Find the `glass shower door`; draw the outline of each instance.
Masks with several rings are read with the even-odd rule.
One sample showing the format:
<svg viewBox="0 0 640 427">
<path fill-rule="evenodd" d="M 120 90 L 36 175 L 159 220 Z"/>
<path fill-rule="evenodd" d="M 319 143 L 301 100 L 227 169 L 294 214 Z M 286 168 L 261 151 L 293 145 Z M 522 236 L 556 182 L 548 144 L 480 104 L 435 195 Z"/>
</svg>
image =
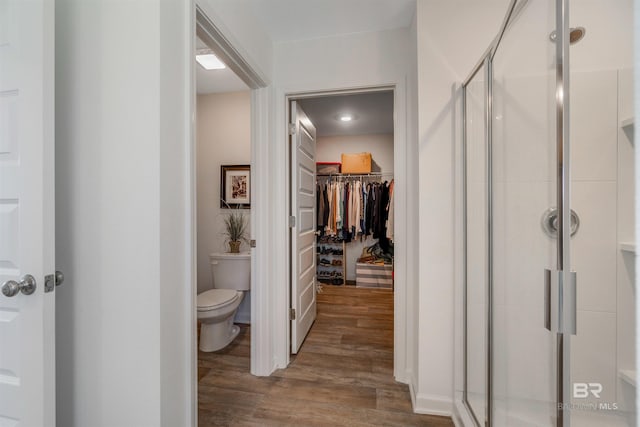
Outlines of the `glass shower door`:
<svg viewBox="0 0 640 427">
<path fill-rule="evenodd" d="M 620 427 L 637 425 L 636 409 L 637 379 L 635 336 L 636 258 L 634 208 L 635 142 L 633 70 L 633 46 L 629 39 L 633 26 L 633 5 L 629 2 L 615 2 L 615 6 L 597 2 L 571 2 L 572 43 L 570 47 L 571 63 L 571 206 L 581 223 L 571 238 L 571 265 L 579 273 L 577 307 L 577 334 L 571 337 L 570 383 L 572 388 L 568 401 L 572 426 L 589 427 Z M 609 28 L 618 28 L 619 32 L 611 32 Z"/>
<path fill-rule="evenodd" d="M 487 419 L 489 402 L 487 397 L 488 327 L 488 262 L 489 258 L 488 237 L 488 148 L 486 136 L 487 100 L 487 68 L 483 65 L 477 71 L 465 88 L 464 132 L 465 136 L 464 152 L 465 166 L 464 190 L 465 217 L 464 224 L 465 277 L 464 344 L 465 348 L 464 373 L 464 402 L 476 425 L 484 425 Z"/>
<path fill-rule="evenodd" d="M 563 356 L 559 335 L 546 329 L 548 295 L 545 291 L 545 269 L 558 271 L 562 239 L 558 240 L 558 175 L 563 160 L 557 149 L 558 134 L 557 130 L 556 65 L 556 46 L 548 36 L 556 27 L 556 0 L 536 0 L 517 4 L 495 53 L 492 63 L 491 137 L 491 235 L 492 256 L 490 262 L 492 291 L 493 339 L 490 380 L 492 384 L 492 426 L 549 426 L 562 425 L 558 418 L 558 402 L 561 398 L 562 371 L 558 368 Z"/>
</svg>

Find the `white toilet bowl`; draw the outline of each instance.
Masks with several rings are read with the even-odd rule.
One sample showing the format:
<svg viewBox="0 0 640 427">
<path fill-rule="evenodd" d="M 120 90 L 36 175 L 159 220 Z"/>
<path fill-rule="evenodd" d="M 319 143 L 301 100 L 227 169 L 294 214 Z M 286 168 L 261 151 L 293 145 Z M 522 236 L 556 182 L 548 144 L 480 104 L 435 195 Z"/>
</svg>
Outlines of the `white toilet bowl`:
<svg viewBox="0 0 640 427">
<path fill-rule="evenodd" d="M 237 336 L 240 330 L 238 326 L 233 324 L 234 316 L 244 296 L 243 292 L 230 289 L 212 289 L 198 295 L 197 300 L 197 316 L 201 323 L 199 347 L 200 351 L 209 352 L 216 351 L 225 347 L 233 341 Z"/>
<path fill-rule="evenodd" d="M 211 253 L 210 258 L 214 289 L 203 292 L 197 296 L 197 316 L 201 323 L 199 350 L 206 352 L 217 351 L 229 345 L 238 335 L 240 328 L 233 324 L 235 314 L 244 297 L 244 291 L 250 290 L 250 253 L 237 254 L 223 253 Z"/>
</svg>

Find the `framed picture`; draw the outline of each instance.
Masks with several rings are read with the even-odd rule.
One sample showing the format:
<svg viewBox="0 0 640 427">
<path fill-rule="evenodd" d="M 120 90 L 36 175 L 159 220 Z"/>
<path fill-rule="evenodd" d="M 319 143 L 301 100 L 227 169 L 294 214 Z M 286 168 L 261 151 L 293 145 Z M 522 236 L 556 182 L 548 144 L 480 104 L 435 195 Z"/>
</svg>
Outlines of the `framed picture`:
<svg viewBox="0 0 640 427">
<path fill-rule="evenodd" d="M 237 208 L 246 209 L 250 208 L 250 165 L 221 165 L 221 175 L 220 208 Z"/>
</svg>

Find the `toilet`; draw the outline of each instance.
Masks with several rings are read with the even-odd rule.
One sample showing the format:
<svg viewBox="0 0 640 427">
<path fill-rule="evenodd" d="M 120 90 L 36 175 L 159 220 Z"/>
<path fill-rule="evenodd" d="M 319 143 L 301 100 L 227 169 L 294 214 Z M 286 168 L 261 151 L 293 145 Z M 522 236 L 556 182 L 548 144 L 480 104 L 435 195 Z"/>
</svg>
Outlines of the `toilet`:
<svg viewBox="0 0 640 427">
<path fill-rule="evenodd" d="M 230 344 L 237 336 L 240 330 L 238 326 L 233 324 L 234 317 L 238 308 L 244 297 L 244 292 L 250 290 L 250 252 L 237 254 L 227 253 L 213 253 L 209 255 L 213 281 L 213 289 L 203 292 L 197 296 L 197 317 L 201 324 L 199 347 L 200 351 L 209 352 L 220 350 Z"/>
</svg>

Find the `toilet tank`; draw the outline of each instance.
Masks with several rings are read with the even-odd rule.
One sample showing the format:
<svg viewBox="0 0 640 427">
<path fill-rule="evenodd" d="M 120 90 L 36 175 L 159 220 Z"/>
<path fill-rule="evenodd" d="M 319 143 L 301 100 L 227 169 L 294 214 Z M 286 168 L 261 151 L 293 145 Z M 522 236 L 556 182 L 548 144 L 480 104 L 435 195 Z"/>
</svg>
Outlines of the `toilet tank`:
<svg viewBox="0 0 640 427">
<path fill-rule="evenodd" d="M 250 252 L 238 253 L 240 254 L 224 253 L 212 253 L 209 255 L 213 281 L 213 288 L 224 289 L 233 289 L 243 291 L 250 290 L 250 273 L 251 269 L 250 262 Z"/>
</svg>

